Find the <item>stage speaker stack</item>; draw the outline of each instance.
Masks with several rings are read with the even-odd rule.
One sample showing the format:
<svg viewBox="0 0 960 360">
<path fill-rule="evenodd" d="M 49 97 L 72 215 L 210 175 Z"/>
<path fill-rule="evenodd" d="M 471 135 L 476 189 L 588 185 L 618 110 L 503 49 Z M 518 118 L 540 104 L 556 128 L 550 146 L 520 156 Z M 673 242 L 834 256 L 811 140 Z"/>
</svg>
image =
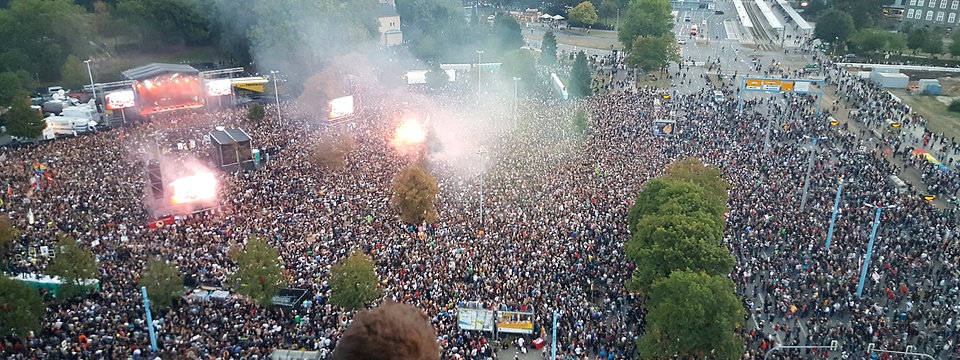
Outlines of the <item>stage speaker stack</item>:
<svg viewBox="0 0 960 360">
<path fill-rule="evenodd" d="M 252 170 L 255 168 L 251 143 L 252 139 L 242 129 L 218 129 L 209 133 L 211 140 L 211 147 L 212 156 L 218 166 L 225 171 L 232 172 L 242 170 Z"/>
<path fill-rule="evenodd" d="M 158 200 L 164 197 L 164 191 L 163 178 L 161 168 L 158 163 L 152 161 L 146 166 L 146 171 L 149 183 L 153 197 Z"/>
</svg>

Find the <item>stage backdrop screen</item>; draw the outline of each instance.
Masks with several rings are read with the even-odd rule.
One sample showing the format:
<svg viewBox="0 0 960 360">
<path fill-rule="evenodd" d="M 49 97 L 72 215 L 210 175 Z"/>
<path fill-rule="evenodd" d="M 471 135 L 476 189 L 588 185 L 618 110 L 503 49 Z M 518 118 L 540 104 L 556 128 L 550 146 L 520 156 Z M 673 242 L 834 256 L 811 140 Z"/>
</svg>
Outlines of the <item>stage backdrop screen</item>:
<svg viewBox="0 0 960 360">
<path fill-rule="evenodd" d="M 230 95 L 232 91 L 232 88 L 230 79 L 214 79 L 206 81 L 207 93 L 208 96 L 221 96 Z"/>
<path fill-rule="evenodd" d="M 135 106 L 134 93 L 132 90 L 125 90 L 108 93 L 110 94 L 105 95 L 106 109 L 111 110 L 116 110 L 133 107 Z"/>
<path fill-rule="evenodd" d="M 354 114 L 354 100 L 352 95 L 334 99 L 330 101 L 329 106 L 329 118 L 332 119 L 338 118 Z"/>
</svg>

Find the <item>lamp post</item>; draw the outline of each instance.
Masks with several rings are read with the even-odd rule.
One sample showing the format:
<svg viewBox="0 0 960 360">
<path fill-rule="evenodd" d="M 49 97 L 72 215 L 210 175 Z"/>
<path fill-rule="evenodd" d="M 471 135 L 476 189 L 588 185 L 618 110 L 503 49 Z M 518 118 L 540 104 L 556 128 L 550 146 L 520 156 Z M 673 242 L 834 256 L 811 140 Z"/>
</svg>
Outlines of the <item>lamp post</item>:
<svg viewBox="0 0 960 360">
<path fill-rule="evenodd" d="M 801 211 L 805 209 L 808 193 L 811 172 L 813 164 L 814 153 L 816 149 L 810 149 L 810 154 L 809 154 L 802 196 L 800 209 Z M 816 137 L 816 138 L 805 135 L 804 136 L 805 139 L 810 139 L 813 141 L 813 145 L 816 146 L 818 140 L 824 140 L 824 137 Z"/>
<path fill-rule="evenodd" d="M 485 52 L 482 50 L 477 50 L 478 56 L 478 61 L 477 65 L 478 73 L 478 104 L 480 101 L 480 99 L 482 91 L 481 89 L 482 85 L 482 70 L 481 66 L 482 62 L 482 54 Z"/>
<path fill-rule="evenodd" d="M 514 124 L 516 124 L 517 120 L 518 95 L 518 81 L 522 79 L 519 77 L 513 77 L 514 83 L 515 83 L 514 92 L 515 97 L 514 98 L 514 107 L 513 116 Z"/>
<path fill-rule="evenodd" d="M 557 346 L 556 342 L 557 332 L 557 325 L 559 313 L 555 311 L 553 313 L 553 324 L 551 340 L 552 343 L 551 348 L 551 360 L 556 360 L 556 356 Z"/>
<path fill-rule="evenodd" d="M 275 94 L 277 106 L 278 118 L 278 124 L 282 122 L 282 113 L 280 103 L 278 88 L 278 84 L 279 79 L 278 77 L 279 71 L 271 70 L 272 80 L 274 84 L 275 90 Z"/>
<path fill-rule="evenodd" d="M 882 209 L 892 209 L 897 207 L 894 205 L 885 205 L 879 204 L 875 205 L 871 204 L 865 204 L 869 207 L 875 208 L 876 210 L 874 222 L 869 240 L 867 251 L 865 256 L 861 274 L 858 284 L 857 297 L 861 298 L 868 270 L 877 231 L 879 226 Z"/>
<path fill-rule="evenodd" d="M 91 59 L 88 59 L 83 62 L 85 63 L 87 68 L 91 86 L 93 98 L 94 98 L 95 102 L 97 97 L 96 94 L 96 89 L 94 83 L 94 81 L 92 75 L 92 71 L 90 65 Z"/>
<path fill-rule="evenodd" d="M 141 287 L 142 294 L 148 330 L 151 346 L 150 344 L 151 351 L 156 352 L 158 351 L 156 336 L 153 323 L 152 316 L 150 308 L 150 301 L 148 297 L 146 287 Z"/>
<path fill-rule="evenodd" d="M 827 237 L 825 248 L 829 251 L 832 240 L 836 217 L 838 213 L 838 209 L 841 195 L 842 194 L 843 180 L 841 177 L 838 181 L 838 187 L 836 195 L 829 227 Z"/>
</svg>

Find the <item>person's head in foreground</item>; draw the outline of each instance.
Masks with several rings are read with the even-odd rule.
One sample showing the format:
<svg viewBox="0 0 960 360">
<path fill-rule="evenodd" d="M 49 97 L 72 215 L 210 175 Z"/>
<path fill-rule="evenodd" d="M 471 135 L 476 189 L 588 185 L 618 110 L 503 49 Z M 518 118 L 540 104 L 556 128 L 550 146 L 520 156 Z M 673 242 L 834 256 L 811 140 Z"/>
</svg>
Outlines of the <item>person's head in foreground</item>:
<svg viewBox="0 0 960 360">
<path fill-rule="evenodd" d="M 398 303 L 386 303 L 374 309 L 359 313 L 343 334 L 334 351 L 332 360 L 439 360 L 439 353 L 436 332 L 426 316 L 418 309 L 412 306 Z"/>
</svg>

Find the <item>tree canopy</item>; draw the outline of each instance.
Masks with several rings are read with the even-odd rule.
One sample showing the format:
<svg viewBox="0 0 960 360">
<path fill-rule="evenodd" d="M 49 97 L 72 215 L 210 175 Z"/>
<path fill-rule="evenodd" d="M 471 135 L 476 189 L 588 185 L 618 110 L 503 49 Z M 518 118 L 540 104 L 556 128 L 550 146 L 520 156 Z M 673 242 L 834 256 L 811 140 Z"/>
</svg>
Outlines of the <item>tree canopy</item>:
<svg viewBox="0 0 960 360">
<path fill-rule="evenodd" d="M 524 45 L 524 41 L 521 32 L 520 24 L 508 13 L 504 12 L 500 12 L 495 16 L 492 27 L 491 40 L 491 49 L 494 53 L 490 55 L 499 56 L 508 52 L 518 49 Z"/>
<path fill-rule="evenodd" d="M 157 309 L 163 309 L 168 308 L 172 305 L 173 300 L 183 295 L 184 291 L 183 281 L 183 277 L 180 272 L 175 266 L 168 263 L 159 258 L 154 258 L 149 260 L 138 283 L 142 286 L 146 287 L 152 308 Z"/>
<path fill-rule="evenodd" d="M 855 29 L 852 17 L 848 13 L 835 9 L 829 9 L 819 16 L 815 30 L 814 35 L 823 41 L 833 44 L 837 38 L 841 42 L 845 41 L 854 33 Z"/>
<path fill-rule="evenodd" d="M 542 39 L 541 46 L 541 50 L 539 62 L 543 65 L 552 65 L 556 64 L 557 60 L 557 43 L 555 35 L 552 31 L 547 31 L 544 35 Z"/>
<path fill-rule="evenodd" d="M 0 325 L 0 337 L 6 337 L 27 338 L 31 332 L 39 334 L 41 327 L 41 322 L 45 315 L 43 302 L 38 290 L 19 281 L 11 279 L 4 275 L 0 277 Z"/>
<path fill-rule="evenodd" d="M 231 276 L 233 288 L 236 292 L 251 298 L 256 303 L 262 305 L 272 304 L 272 297 L 278 294 L 285 279 L 278 263 L 279 256 L 277 249 L 271 246 L 262 238 L 255 236 L 251 236 L 246 241 L 244 252 L 237 254 L 235 261 L 238 270 Z"/>
<path fill-rule="evenodd" d="M 80 294 L 80 281 L 91 279 L 95 279 L 99 276 L 98 265 L 95 256 L 89 248 L 82 247 L 75 239 L 65 237 L 60 239 L 56 246 L 60 251 L 47 267 L 47 271 L 51 275 L 59 276 L 62 280 L 64 284 L 61 288 L 60 298 L 71 298 Z"/>
<path fill-rule="evenodd" d="M 13 226 L 10 220 L 9 216 L 0 216 L 0 254 L 11 245 L 12 245 L 19 235 L 19 231 Z"/>
<path fill-rule="evenodd" d="M 632 50 L 627 57 L 626 61 L 629 66 L 645 71 L 657 70 L 662 68 L 673 62 L 678 62 L 681 60 L 678 47 L 673 33 L 669 33 L 658 36 L 643 35 L 636 37 L 631 47 Z"/>
<path fill-rule="evenodd" d="M 689 158 L 669 166 L 665 175 L 647 182 L 628 212 L 627 221 L 632 237 L 625 250 L 627 258 L 637 264 L 634 281 L 631 286 L 645 292 L 657 279 L 668 276 L 674 270 L 704 271 L 712 276 L 729 272 L 734 262 L 728 251 L 721 245 L 726 207 L 728 183 L 722 179 L 718 169 L 704 166 L 698 159 Z"/>
<path fill-rule="evenodd" d="M 401 25 L 405 41 L 409 43 L 411 50 L 418 58 L 435 61 L 448 60 L 451 54 L 456 53 L 455 49 L 463 49 L 463 45 L 468 44 L 472 42 L 470 31 L 468 24 L 464 17 L 464 12 L 457 2 L 442 0 L 397 0 L 396 9 L 402 20 Z"/>
<path fill-rule="evenodd" d="M 702 358 L 706 356 L 717 359 L 739 360 L 743 354 L 743 341 L 736 335 L 736 331 L 743 321 L 744 309 L 735 294 L 734 284 L 729 278 L 688 271 L 677 271 L 653 284 L 648 303 L 650 310 L 647 316 L 647 331 L 639 343 L 639 351 L 642 358 Z"/>
<path fill-rule="evenodd" d="M 11 71 L 24 70 L 29 74 L 37 73 L 41 78 L 49 80 L 58 79 L 65 60 L 70 53 L 84 59 L 90 53 L 91 47 L 88 42 L 93 31 L 86 16 L 86 10 L 71 0 L 12 0 L 8 9 L 0 9 L 0 71 Z"/>
<path fill-rule="evenodd" d="M 568 20 L 572 25 L 584 27 L 594 26 L 599 19 L 597 11 L 593 3 L 589 1 L 585 1 L 580 3 L 575 7 L 569 10 L 568 15 Z"/>
<path fill-rule="evenodd" d="M 362 309 L 368 303 L 377 299 L 382 294 L 372 258 L 360 252 L 354 252 L 331 268 L 330 291 L 330 303 L 350 311 Z"/>
<path fill-rule="evenodd" d="M 575 56 L 570 75 L 569 94 L 574 97 L 585 97 L 593 94 L 591 87 L 592 77 L 591 72 L 588 66 L 586 55 L 583 51 L 579 51 Z"/>
<path fill-rule="evenodd" d="M 628 7 L 626 13 L 622 15 L 621 27 L 618 31 L 618 38 L 626 51 L 630 51 L 637 37 L 642 36 L 651 36 L 658 37 L 672 32 L 673 28 L 673 18 L 671 14 L 672 8 L 668 0 L 635 0 L 630 2 Z"/>
<path fill-rule="evenodd" d="M 410 165 L 403 169 L 394 180 L 393 187 L 394 193 L 390 203 L 399 209 L 401 220 L 409 224 L 432 223 L 437 220 L 437 213 L 435 207 L 437 201 L 436 197 L 439 192 L 439 188 L 436 179 L 422 167 L 418 165 Z"/>
<path fill-rule="evenodd" d="M 13 98 L 20 100 L 14 100 L 10 105 L 9 111 L 4 116 L 6 119 L 7 132 L 12 136 L 27 139 L 34 139 L 42 135 L 42 133 L 46 126 L 46 123 L 41 114 L 30 107 L 29 98 L 27 92 L 21 92 Z"/>
</svg>

